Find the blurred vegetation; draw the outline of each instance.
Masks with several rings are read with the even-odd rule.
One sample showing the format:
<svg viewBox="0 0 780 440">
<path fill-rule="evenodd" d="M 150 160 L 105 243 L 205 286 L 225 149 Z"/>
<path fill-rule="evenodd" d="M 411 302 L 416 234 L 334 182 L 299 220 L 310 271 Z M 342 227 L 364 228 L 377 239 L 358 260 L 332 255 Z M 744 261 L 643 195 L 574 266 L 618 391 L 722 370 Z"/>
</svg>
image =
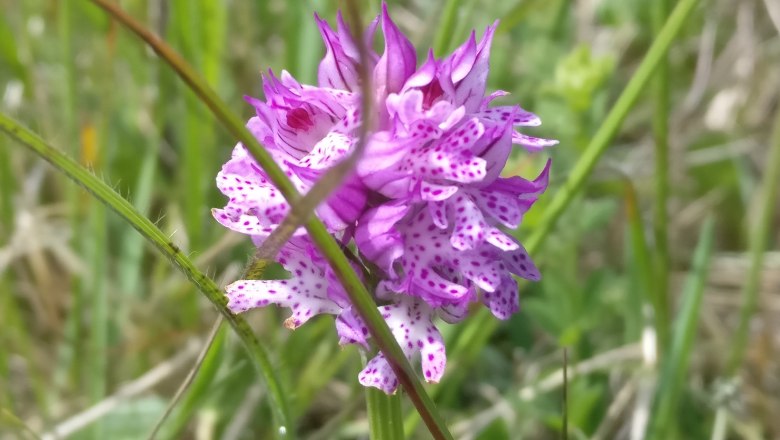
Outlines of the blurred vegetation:
<svg viewBox="0 0 780 440">
<path fill-rule="evenodd" d="M 450 366 L 435 399 L 458 439 L 559 438 L 566 417 L 570 438 L 715 438 L 779 438 L 780 426 L 780 221 L 776 211 L 763 235 L 756 219 L 779 201 L 761 196 L 772 148 L 780 149 L 780 5 L 772 0 L 708 0 L 689 18 L 668 57 L 668 108 L 663 107 L 663 86 L 648 87 L 588 182 L 535 257 L 542 267 L 543 282 L 522 285 L 522 312 L 465 348 L 448 345 Z M 218 313 L 124 222 L 46 164 L 0 136 L 0 439 L 68 432 L 69 438 L 147 438 L 193 363 Z M 224 203 L 212 180 L 234 144 L 197 100 L 149 50 L 89 2 L 61 0 L 0 0 L 0 107 L 102 177 L 154 221 L 205 270 L 224 283 L 237 278 L 253 245 L 212 222 L 209 209 Z M 490 88 L 512 92 L 505 102 L 516 102 L 541 116 L 545 125 L 528 133 L 556 138 L 551 187 L 517 233 L 522 240 L 537 227 L 544 209 L 584 150 L 657 34 L 657 1 L 624 0 L 421 1 L 389 1 L 392 16 L 421 52 L 435 43 L 439 56 L 457 46 L 470 32 L 502 19 L 491 57 Z M 248 118 L 253 110 L 240 98 L 261 95 L 260 71 L 286 69 L 303 82 L 314 82 L 323 48 L 312 16 L 314 11 L 333 23 L 338 4 L 331 0 L 289 1 L 127 0 L 119 3 L 176 47 L 235 110 Z M 322 317 L 291 333 L 281 326 L 283 311 L 268 308 L 248 315 L 262 341 L 272 350 L 298 422 L 298 434 L 305 438 L 366 438 L 365 397 L 356 379 L 362 361 L 354 347 L 339 348 L 330 318 Z M 267 438 L 273 435 L 269 402 L 248 359 L 232 335 L 223 328 L 192 385 L 161 429 L 160 438 Z M 668 118 L 668 219 L 656 217 L 660 175 L 655 168 L 657 117 Z M 517 152 L 505 173 L 534 176 L 547 157 Z M 668 338 L 659 337 L 653 318 L 653 295 L 667 291 L 669 308 Z M 757 293 L 756 314 L 747 313 L 747 339 L 738 338 L 742 303 L 752 295 L 751 284 Z M 658 221 L 668 233 L 669 265 L 659 264 Z M 464 340 L 463 333 L 480 331 L 464 324 L 443 327 L 449 341 Z M 83 414 L 93 404 L 115 405 L 95 421 Z M 563 410 L 563 348 L 568 358 L 567 411 Z M 450 17 L 450 37 L 440 37 L 437 24 Z M 416 427 L 410 438 L 426 438 L 424 427 Z M 375 15 L 380 5 L 376 0 L 364 12 Z"/>
</svg>

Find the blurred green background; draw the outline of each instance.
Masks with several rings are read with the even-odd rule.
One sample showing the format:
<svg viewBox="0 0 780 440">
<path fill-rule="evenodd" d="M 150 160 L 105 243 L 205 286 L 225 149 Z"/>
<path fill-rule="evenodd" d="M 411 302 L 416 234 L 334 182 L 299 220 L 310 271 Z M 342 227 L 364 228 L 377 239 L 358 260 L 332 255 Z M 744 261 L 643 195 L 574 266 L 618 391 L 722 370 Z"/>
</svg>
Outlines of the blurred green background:
<svg viewBox="0 0 780 440">
<path fill-rule="evenodd" d="M 780 438 L 780 256 L 777 211 L 770 220 L 768 237 L 750 247 L 759 213 L 779 203 L 761 199 L 771 148 L 780 148 L 777 117 L 780 92 L 780 4 L 775 0 L 701 1 L 669 53 L 667 95 L 656 80 L 645 89 L 587 183 L 535 257 L 542 267 L 543 282 L 522 286 L 521 312 L 492 333 L 465 326 L 443 326 L 447 338 L 477 342 L 448 348 L 449 364 L 444 383 L 433 391 L 456 439 L 560 438 L 565 419 L 570 438 L 640 439 L 647 424 L 660 423 L 664 438 Z M 63 176 L 4 135 L 0 138 L 0 438 L 137 438 L 147 437 L 192 365 L 218 314 L 211 305 L 128 225 Z M 154 221 L 207 272 L 223 283 L 235 280 L 252 251 L 252 243 L 212 222 L 209 209 L 225 204 L 213 179 L 235 143 L 171 71 L 136 39 L 89 2 L 68 0 L 0 0 L 0 107 L 94 171 Z M 661 2 L 636 0 L 408 1 L 389 1 L 390 13 L 422 54 L 429 47 L 455 49 L 473 28 L 480 34 L 496 17 L 502 20 L 493 45 L 489 88 L 511 91 L 509 99 L 540 115 L 545 125 L 525 133 L 561 140 L 549 153 L 554 159 L 550 190 L 527 217 L 518 238 L 528 237 L 657 35 Z M 253 112 L 241 96 L 261 96 L 260 71 L 287 69 L 302 82 L 313 83 L 323 48 L 312 13 L 334 22 L 338 1 L 125 0 L 120 5 L 171 43 L 239 113 L 248 118 Z M 322 317 L 292 333 L 280 326 L 286 312 L 271 308 L 247 314 L 282 375 L 302 438 L 366 438 L 364 395 L 356 380 L 362 361 L 355 347 L 339 348 L 331 318 Z M 160 438 L 234 439 L 269 438 L 273 427 L 265 391 L 240 346 L 225 328 L 217 334 L 217 355 L 209 359 L 160 432 Z M 658 217 L 659 174 L 655 167 L 657 117 L 668 119 L 668 217 Z M 767 247 L 759 273 L 757 313 L 747 316 L 747 340 L 736 337 L 754 256 Z M 653 324 L 650 299 L 668 293 L 670 338 L 659 337 Z M 505 173 L 533 177 L 547 157 L 517 152 Z M 567 411 L 562 411 L 564 346 L 568 360 Z M 425 429 L 409 417 L 409 438 L 428 438 Z M 715 218 L 714 233 L 698 238 L 708 216 Z M 379 1 L 365 4 L 366 19 L 379 11 Z M 668 232 L 668 255 L 657 231 Z M 453 18 L 451 32 L 439 31 L 449 16 Z M 651 403 L 661 388 L 664 403 Z M 693 264 L 698 242 L 701 264 Z"/>
</svg>

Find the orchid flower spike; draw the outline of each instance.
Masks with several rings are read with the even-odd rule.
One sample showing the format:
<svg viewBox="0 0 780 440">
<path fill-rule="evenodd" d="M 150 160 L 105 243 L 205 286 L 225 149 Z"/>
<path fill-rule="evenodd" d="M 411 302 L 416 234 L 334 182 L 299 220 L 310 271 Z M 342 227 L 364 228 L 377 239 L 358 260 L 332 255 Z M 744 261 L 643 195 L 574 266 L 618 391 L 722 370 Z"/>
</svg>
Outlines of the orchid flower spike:
<svg viewBox="0 0 780 440">
<path fill-rule="evenodd" d="M 443 339 L 436 327 L 437 320 L 456 322 L 465 318 L 472 304 L 481 303 L 498 319 L 507 319 L 520 308 L 516 276 L 537 282 L 541 275 L 523 246 L 506 231 L 517 228 L 527 212 L 547 188 L 550 161 L 534 179 L 499 176 L 516 144 L 532 155 L 558 142 L 521 133 L 518 129 L 541 125 L 539 117 L 517 105 L 494 105 L 493 100 L 508 94 L 499 90 L 486 95 L 490 48 L 498 23 L 489 26 L 478 40 L 474 32 L 451 55 L 437 59 L 430 50 L 418 67 L 416 50 L 392 20 L 384 3 L 380 14 L 365 31 L 367 52 L 362 60 L 354 37 L 339 14 L 335 29 L 315 15 L 326 50 L 318 69 L 318 85 L 301 84 L 285 71 L 264 75 L 264 99 L 246 98 L 256 111 L 246 126 L 267 149 L 301 193 L 308 192 L 326 170 L 347 156 L 356 145 L 362 121 L 358 63 L 367 63 L 378 117 L 353 174 L 316 209 L 316 214 L 344 245 L 353 244 L 360 261 L 354 263 L 359 273 L 368 273 L 378 283 L 374 294 L 382 314 L 408 359 L 420 362 L 423 379 L 437 383 L 445 372 L 446 358 Z M 228 306 L 234 313 L 273 304 L 292 310 L 284 325 L 293 330 L 319 314 L 334 314 L 340 343 L 369 348 L 369 332 L 327 263 L 301 228 L 280 252 L 278 262 L 292 275 L 288 280 L 239 280 L 227 286 Z M 227 228 L 250 236 L 258 247 L 281 222 L 291 207 L 240 143 L 217 176 L 217 187 L 229 199 L 225 207 L 213 210 L 214 219 Z M 393 393 L 399 384 L 383 353 L 371 359 L 358 377 L 361 384 Z M 378 27 L 384 38 L 384 51 L 380 56 L 370 47 Z"/>
</svg>

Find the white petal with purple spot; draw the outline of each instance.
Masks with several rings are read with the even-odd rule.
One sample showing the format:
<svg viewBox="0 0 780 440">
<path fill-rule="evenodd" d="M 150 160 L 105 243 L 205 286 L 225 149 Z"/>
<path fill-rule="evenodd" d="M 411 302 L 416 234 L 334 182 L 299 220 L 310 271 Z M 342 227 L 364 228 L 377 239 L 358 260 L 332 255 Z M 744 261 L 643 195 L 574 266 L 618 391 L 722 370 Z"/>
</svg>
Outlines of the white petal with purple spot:
<svg viewBox="0 0 780 440">
<path fill-rule="evenodd" d="M 411 361 L 419 359 L 421 363 L 423 377 L 428 382 L 437 383 L 443 374 L 446 364 L 446 357 L 443 339 L 433 323 L 433 311 L 421 301 L 413 298 L 405 298 L 395 304 L 379 307 L 380 312 L 387 323 L 407 358 Z M 361 384 L 378 388 L 389 394 L 395 392 L 399 382 L 383 354 L 379 354 L 369 362 L 359 375 L 359 380 Z"/>
</svg>

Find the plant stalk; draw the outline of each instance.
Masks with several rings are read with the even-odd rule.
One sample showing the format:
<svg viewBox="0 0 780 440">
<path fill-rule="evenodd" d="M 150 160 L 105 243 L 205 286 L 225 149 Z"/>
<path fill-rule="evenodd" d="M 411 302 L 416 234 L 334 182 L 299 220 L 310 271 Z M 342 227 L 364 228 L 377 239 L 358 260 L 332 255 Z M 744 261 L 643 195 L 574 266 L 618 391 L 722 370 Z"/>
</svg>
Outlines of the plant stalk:
<svg viewBox="0 0 780 440">
<path fill-rule="evenodd" d="M 392 440 L 403 439 L 403 427 L 401 411 L 401 403 L 399 394 L 391 395 L 387 395 L 382 391 L 368 386 L 366 389 L 366 397 L 369 425 L 370 438 L 373 440 Z"/>
</svg>

